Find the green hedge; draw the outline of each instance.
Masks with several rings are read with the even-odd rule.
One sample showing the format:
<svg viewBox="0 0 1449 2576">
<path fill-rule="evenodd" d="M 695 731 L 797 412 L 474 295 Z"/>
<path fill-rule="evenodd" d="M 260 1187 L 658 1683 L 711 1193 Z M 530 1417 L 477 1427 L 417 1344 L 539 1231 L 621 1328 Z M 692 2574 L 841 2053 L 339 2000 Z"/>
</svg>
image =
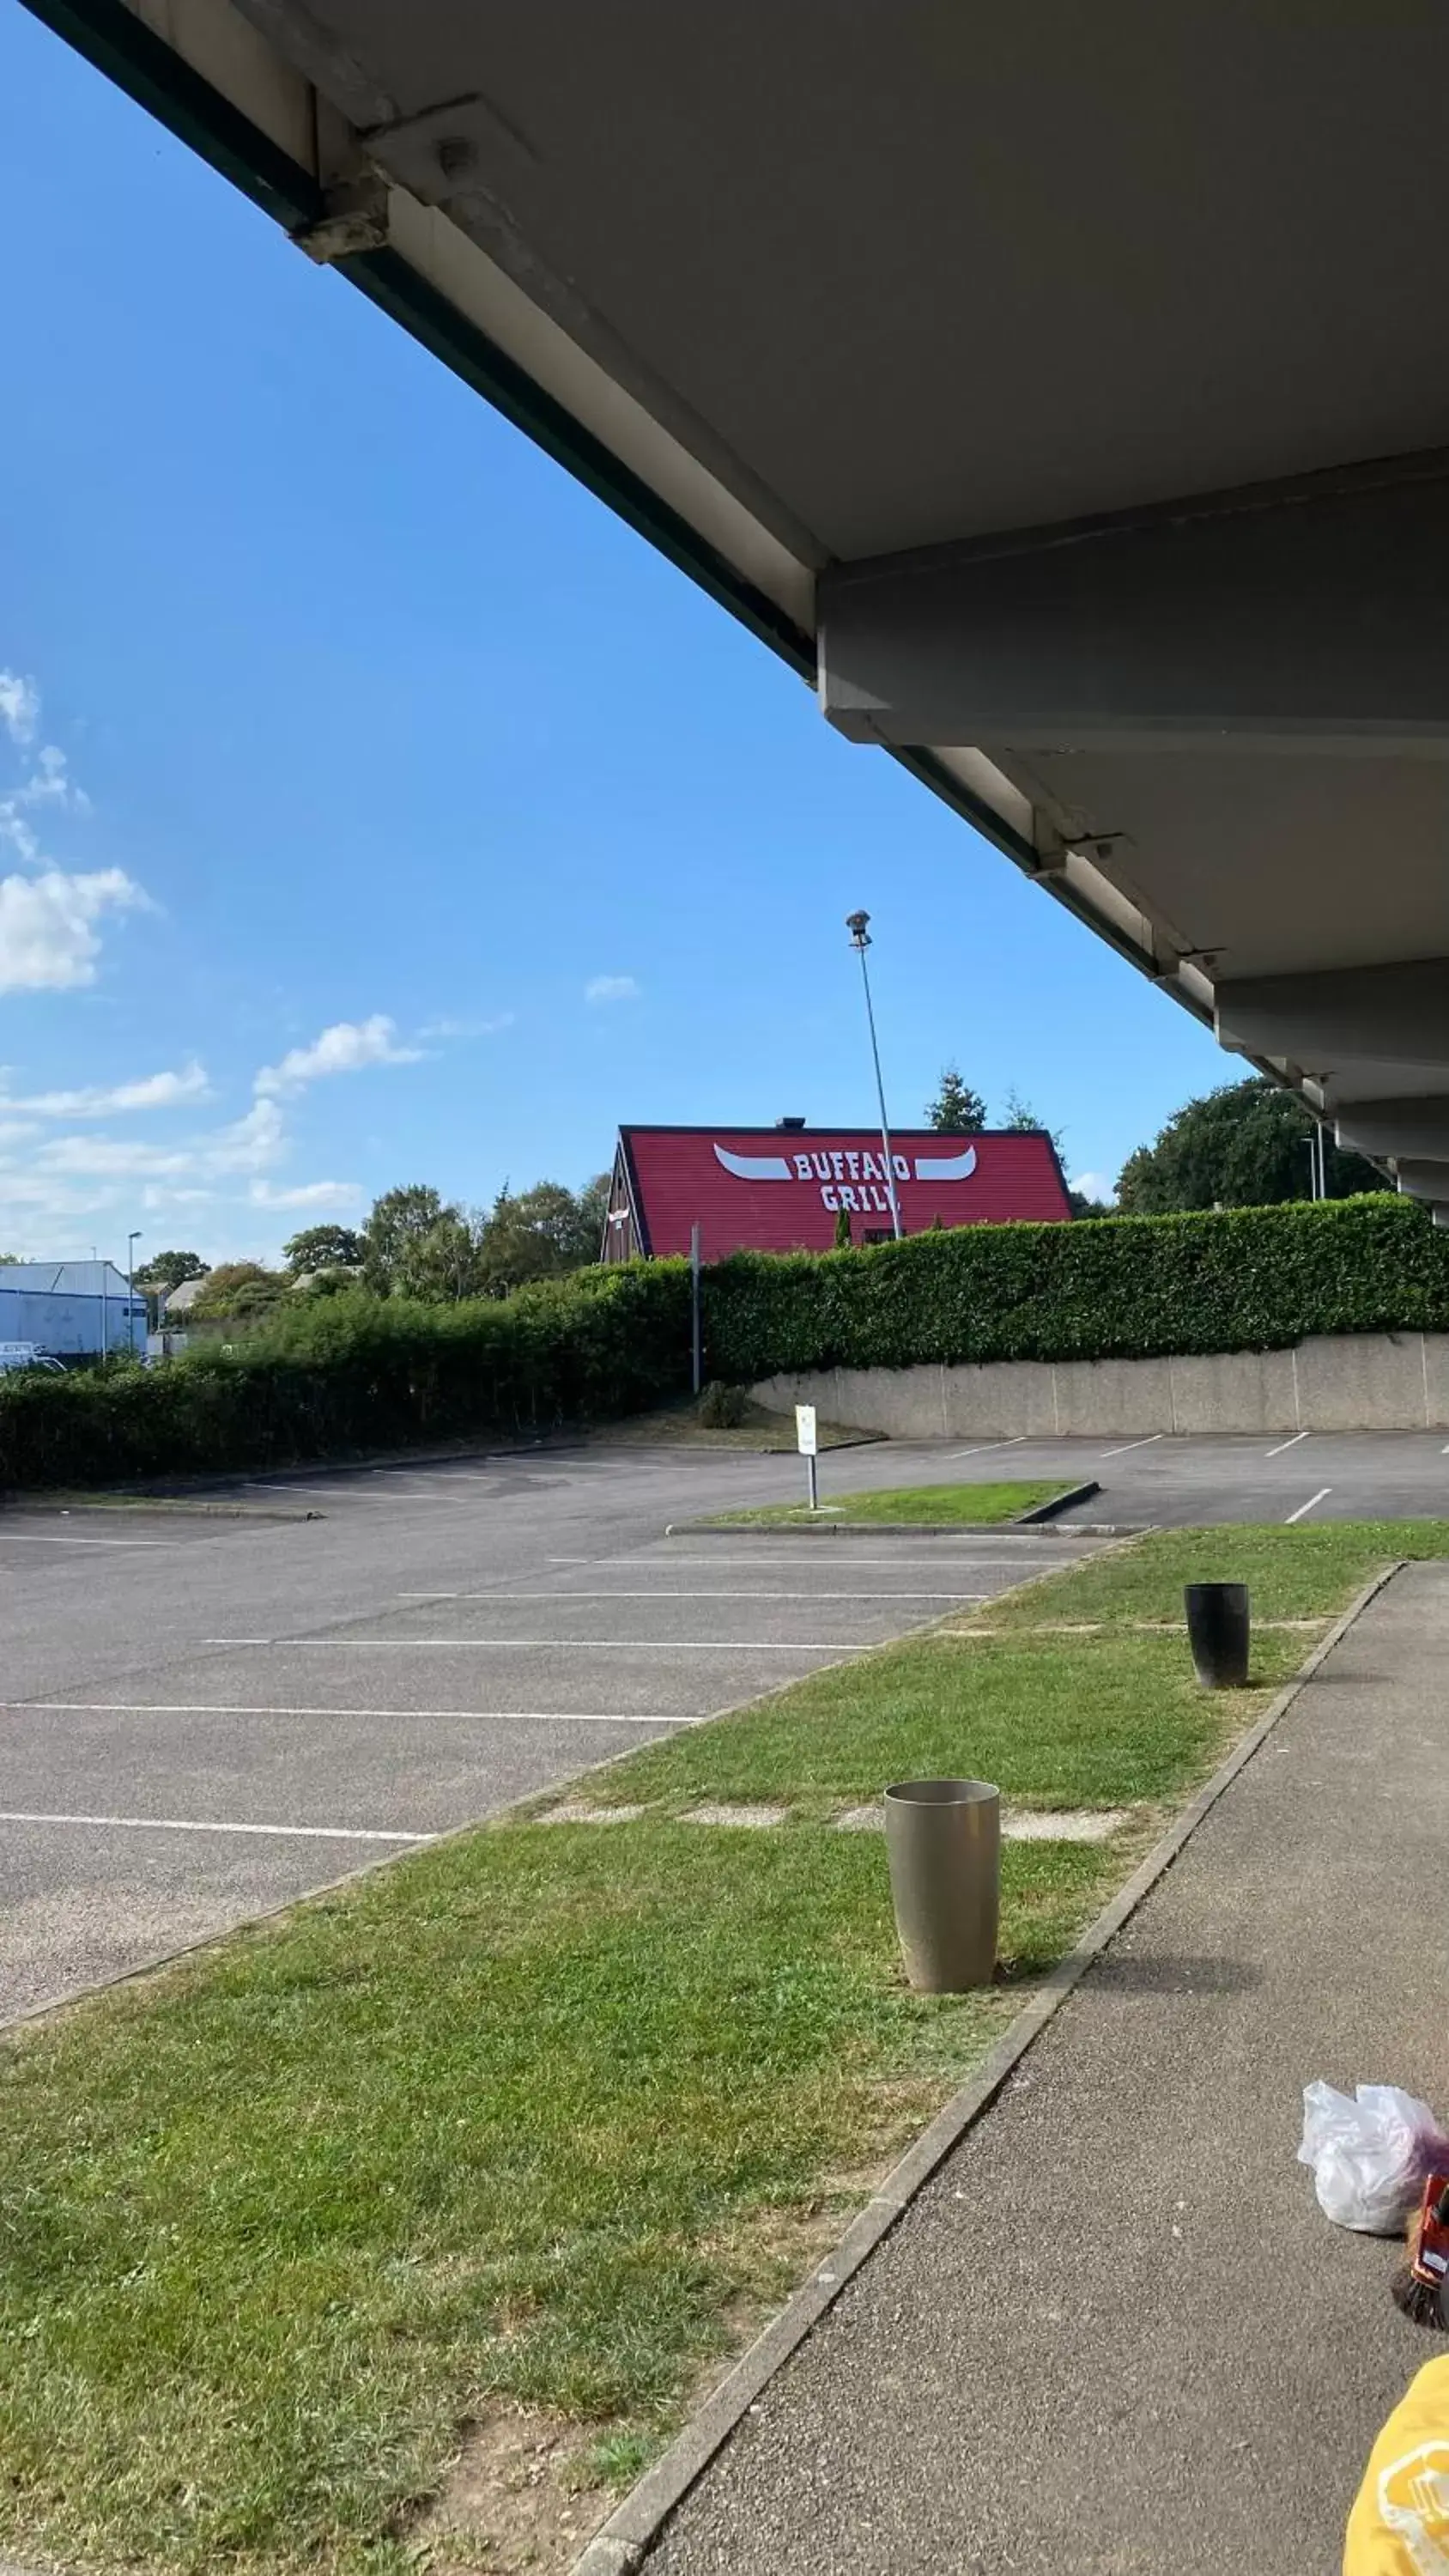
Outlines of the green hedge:
<svg viewBox="0 0 1449 2576">
<path fill-rule="evenodd" d="M 820 1366 L 904 1366 L 912 1363 L 1159 1356 L 1287 1346 L 1306 1335 L 1409 1329 L 1449 1330 L 1449 1239 L 1413 1201 L 1378 1194 L 1358 1199 L 1162 1217 L 976 1227 L 919 1235 L 897 1245 L 818 1256 L 737 1256 L 707 1273 L 706 1338 L 710 1373 L 736 1382 Z"/>
<path fill-rule="evenodd" d="M 708 1374 L 741 1384 L 781 1371 L 939 1362 L 1153 1356 L 1287 1346 L 1307 1334 L 1449 1328 L 1449 1241 L 1411 1201 L 1376 1197 L 1182 1216 L 934 1231 L 895 1245 L 815 1256 L 739 1255 L 704 1274 L 704 1336 Z M 249 1468 L 626 1415 L 688 1390 L 690 1341 L 688 1265 L 672 1261 L 589 1271 L 509 1297 L 446 1307 L 353 1294 L 302 1303 L 224 1350 L 210 1345 L 155 1370 L 0 1381 L 0 1486 L 39 1486 Z"/>
<path fill-rule="evenodd" d="M 663 1262 L 580 1274 L 576 1279 L 450 1307 L 352 1294 L 303 1304 L 225 1349 L 213 1344 L 146 1371 L 128 1368 L 109 1375 L 18 1376 L 0 1385 L 0 1486 L 81 1484 L 298 1462 L 359 1451 L 535 1429 L 638 1411 L 689 1386 L 689 1289 L 686 1263 Z"/>
</svg>

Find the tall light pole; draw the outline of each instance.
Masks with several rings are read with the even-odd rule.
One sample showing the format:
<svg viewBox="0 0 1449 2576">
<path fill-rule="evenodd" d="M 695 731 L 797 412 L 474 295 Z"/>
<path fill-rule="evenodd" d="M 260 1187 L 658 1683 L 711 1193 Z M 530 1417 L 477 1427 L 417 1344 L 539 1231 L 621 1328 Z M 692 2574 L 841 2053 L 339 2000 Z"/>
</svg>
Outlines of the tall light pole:
<svg viewBox="0 0 1449 2576">
<path fill-rule="evenodd" d="M 127 1240 L 128 1260 L 127 1278 L 128 1288 L 127 1338 L 128 1346 L 134 1356 L 134 1324 L 133 1315 L 135 1282 L 134 1247 L 142 1237 L 142 1229 L 129 1232 Z"/>
<path fill-rule="evenodd" d="M 846 925 L 860 962 L 879 1106 L 887 1188 L 894 1236 L 899 1241 L 903 1231 L 895 1180 L 891 1142 L 867 964 L 866 953 L 871 943 L 868 932 L 869 916 L 863 909 L 847 917 Z"/>
</svg>

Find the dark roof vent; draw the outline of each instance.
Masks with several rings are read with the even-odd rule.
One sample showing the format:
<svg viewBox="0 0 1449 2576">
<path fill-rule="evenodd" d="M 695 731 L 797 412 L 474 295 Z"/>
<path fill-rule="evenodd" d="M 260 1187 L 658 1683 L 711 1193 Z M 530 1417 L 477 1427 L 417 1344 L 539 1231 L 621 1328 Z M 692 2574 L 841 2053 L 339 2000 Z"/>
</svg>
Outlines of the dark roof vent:
<svg viewBox="0 0 1449 2576">
<path fill-rule="evenodd" d="M 786 1116 L 778 1119 L 775 1123 L 777 1131 L 796 1133 L 805 1131 L 808 1123 L 804 1116 Z"/>
</svg>

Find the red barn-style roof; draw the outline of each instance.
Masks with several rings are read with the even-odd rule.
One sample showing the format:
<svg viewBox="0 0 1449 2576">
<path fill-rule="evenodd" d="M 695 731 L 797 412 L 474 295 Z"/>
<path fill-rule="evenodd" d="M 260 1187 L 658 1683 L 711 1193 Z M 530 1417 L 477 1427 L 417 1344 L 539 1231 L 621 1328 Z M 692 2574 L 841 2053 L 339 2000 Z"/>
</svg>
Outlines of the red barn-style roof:
<svg viewBox="0 0 1449 2576">
<path fill-rule="evenodd" d="M 619 1132 L 603 1258 L 687 1254 L 694 1223 L 700 1225 L 702 1258 L 712 1262 L 740 1249 L 825 1251 L 834 1246 L 840 1212 L 845 1210 L 855 1244 L 889 1239 L 893 1229 L 880 1130 L 813 1129 L 794 1124 L 767 1128 L 624 1126 Z M 1052 1139 L 1044 1130 L 989 1131 L 969 1136 L 905 1129 L 891 1134 L 893 1176 L 904 1232 L 1017 1220 L 1065 1221 L 1071 1209 Z"/>
</svg>

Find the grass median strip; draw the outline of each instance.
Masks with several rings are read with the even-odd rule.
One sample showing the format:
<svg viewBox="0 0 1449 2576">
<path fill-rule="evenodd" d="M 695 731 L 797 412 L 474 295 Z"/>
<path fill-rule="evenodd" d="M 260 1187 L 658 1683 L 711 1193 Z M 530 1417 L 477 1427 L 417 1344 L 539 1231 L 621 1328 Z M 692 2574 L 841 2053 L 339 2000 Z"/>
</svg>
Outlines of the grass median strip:
<svg viewBox="0 0 1449 2576">
<path fill-rule="evenodd" d="M 517 1819 L 429 1849 L 150 1979 L 8 2036 L 0 2057 L 0 2543 L 15 2556 L 153 2568 L 396 2576 L 415 2566 L 562 2567 L 596 2507 L 550 2468 L 520 2533 L 518 2497 L 476 2473 L 491 2430 L 516 2408 L 589 2467 L 623 2476 L 808 2263 L 1127 1871 L 1165 1805 L 1187 1795 L 1305 1650 L 1302 1636 L 1265 1636 L 1251 1691 L 1204 1696 L 1186 1680 L 1183 1639 L 1134 1633 L 1131 1622 L 1174 1616 L 1182 1579 L 1246 1568 L 1265 1615 L 1327 1618 L 1391 1555 L 1449 1553 L 1449 1524 L 1354 1528 L 1164 1534 L 1098 1559 L 588 1777 L 587 1802 L 643 1808 L 622 1831 Z M 879 1838 L 836 1831 L 829 1818 L 906 1772 L 985 1771 L 1019 1809 L 1136 1810 L 1107 1844 L 1011 1843 L 1004 1852 L 1004 1985 L 962 2000 L 912 1998 L 899 1977 Z M 780 1827 L 753 1833 L 683 1821 L 687 1808 L 754 1802 L 786 1808 Z M 429 2518 L 463 2448 L 474 2469 L 448 2526 Z"/>
<path fill-rule="evenodd" d="M 701 1527 L 774 1527 L 831 1520 L 853 1526 L 977 1524 L 1011 1521 L 1064 1491 L 1061 1478 L 1043 1481 L 954 1483 L 826 1496 L 816 1513 L 800 1503 L 767 1505 L 712 1515 Z"/>
</svg>

